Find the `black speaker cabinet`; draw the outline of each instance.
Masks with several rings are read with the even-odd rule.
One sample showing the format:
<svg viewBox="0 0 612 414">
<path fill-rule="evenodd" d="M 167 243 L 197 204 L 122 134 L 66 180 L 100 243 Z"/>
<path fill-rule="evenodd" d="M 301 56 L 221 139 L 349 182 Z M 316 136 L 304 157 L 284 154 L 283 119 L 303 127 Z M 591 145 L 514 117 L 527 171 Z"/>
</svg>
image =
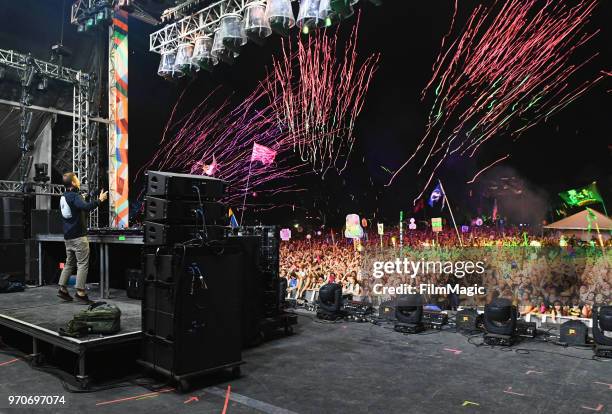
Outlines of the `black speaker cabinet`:
<svg viewBox="0 0 612 414">
<path fill-rule="evenodd" d="M 571 320 L 564 323 L 560 326 L 560 342 L 565 343 L 571 346 L 582 346 L 586 345 L 587 341 L 588 331 L 588 327 L 583 322 L 576 320 Z"/>
<path fill-rule="evenodd" d="M 0 273 L 8 274 L 17 280 L 25 281 L 26 264 L 25 247 L 24 242 L 0 242 L 0 259 L 1 257 Z"/>
<path fill-rule="evenodd" d="M 218 202 L 212 202 L 202 201 L 203 216 L 196 212 L 200 209 L 200 202 L 189 200 L 177 200 L 173 201 L 155 197 L 146 197 L 145 202 L 145 220 L 171 224 L 192 224 L 197 223 L 201 224 L 203 217 L 206 224 L 228 225 L 228 209 L 226 205 Z"/>
<path fill-rule="evenodd" d="M 31 237 L 36 237 L 36 235 L 63 234 L 63 224 L 60 210 L 54 210 L 36 209 L 31 211 Z"/>
<path fill-rule="evenodd" d="M 208 240 L 219 240 L 225 237 L 226 227 L 210 225 L 206 227 L 206 232 L 207 238 L 204 234 L 204 230 L 202 226 L 188 225 L 170 225 L 148 221 L 144 225 L 145 236 L 144 237 L 144 244 L 151 246 L 171 245 L 177 243 L 181 243 L 202 237 Z"/>
<path fill-rule="evenodd" d="M 456 320 L 456 329 L 460 331 L 469 332 L 477 331 L 481 329 L 482 321 L 482 316 L 474 309 L 464 309 L 457 312 L 455 322 Z"/>
<path fill-rule="evenodd" d="M 195 374 L 226 367 L 241 362 L 242 337 L 241 330 L 243 295 L 244 256 L 242 247 L 221 242 L 213 246 L 191 247 L 176 250 L 174 283 L 146 282 L 145 295 L 142 308 L 144 333 L 142 359 L 145 365 L 163 374 L 175 376 Z"/>
<path fill-rule="evenodd" d="M 155 171 L 147 171 L 147 196 L 151 196 L 172 199 L 199 200 L 217 200 L 222 197 L 225 192 L 227 184 L 225 181 L 210 177 L 204 176 Z"/>
</svg>

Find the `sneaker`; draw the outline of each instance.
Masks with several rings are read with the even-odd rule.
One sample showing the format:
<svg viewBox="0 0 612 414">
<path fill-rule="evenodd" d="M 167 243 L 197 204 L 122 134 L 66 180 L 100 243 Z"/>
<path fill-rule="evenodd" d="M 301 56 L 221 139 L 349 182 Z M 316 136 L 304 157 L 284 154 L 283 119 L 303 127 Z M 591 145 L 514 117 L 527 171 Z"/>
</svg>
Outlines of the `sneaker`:
<svg viewBox="0 0 612 414">
<path fill-rule="evenodd" d="M 59 297 L 63 300 L 69 302 L 73 301 L 73 298 L 68 292 L 61 289 L 60 289 L 57 294 L 58 298 Z"/>
<path fill-rule="evenodd" d="M 76 299 L 83 304 L 89 305 L 95 303 L 91 300 L 90 300 L 87 294 L 83 295 L 79 295 L 78 293 L 76 294 L 75 295 Z"/>
</svg>

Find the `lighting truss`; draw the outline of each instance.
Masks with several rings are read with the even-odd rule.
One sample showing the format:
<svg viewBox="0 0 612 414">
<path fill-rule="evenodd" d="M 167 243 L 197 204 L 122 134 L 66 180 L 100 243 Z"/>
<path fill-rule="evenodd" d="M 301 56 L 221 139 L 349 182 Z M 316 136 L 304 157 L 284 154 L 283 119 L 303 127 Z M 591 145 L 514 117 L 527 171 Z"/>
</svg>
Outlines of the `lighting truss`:
<svg viewBox="0 0 612 414">
<path fill-rule="evenodd" d="M 95 187 L 97 183 L 93 182 L 90 176 L 95 179 L 94 168 L 97 172 L 97 145 L 90 145 L 90 140 L 97 137 L 89 137 L 89 93 L 91 76 L 87 73 L 41 60 L 28 55 L 9 50 L 0 49 L 0 65 L 15 69 L 22 74 L 34 69 L 38 76 L 54 79 L 68 83 L 73 86 L 73 106 L 72 110 L 73 122 L 73 149 L 72 169 L 79 177 L 83 183 L 83 191 Z M 90 225 L 97 227 L 97 215 L 90 217 Z M 26 111 L 28 104 L 22 100 L 22 111 Z M 22 152 L 27 153 L 27 148 L 23 148 Z M 0 190 L 5 188 L 0 186 Z"/>
<path fill-rule="evenodd" d="M 42 195 L 61 196 L 65 190 L 63 185 L 59 184 L 22 182 L 18 181 L 0 180 L 0 193 L 9 194 L 27 193 L 29 194 Z"/>
<path fill-rule="evenodd" d="M 33 56 L 26 55 L 10 50 L 0 49 L 0 64 L 2 64 L 20 71 L 25 71 L 29 66 L 33 66 L 37 73 L 45 77 L 72 83 L 79 82 L 89 82 L 89 75 L 79 71 L 31 57 Z"/>
<path fill-rule="evenodd" d="M 173 50 L 181 43 L 189 42 L 190 43 L 194 41 L 196 36 L 206 33 L 212 34 L 217 26 L 218 27 L 221 17 L 226 14 L 233 13 L 241 14 L 250 5 L 255 3 L 260 4 L 266 4 L 266 0 L 221 0 L 213 3 L 194 13 L 166 26 L 150 35 L 150 52 L 160 53 L 164 50 Z M 173 15 L 177 15 L 183 8 L 176 10 Z M 191 2 L 187 6 L 192 6 Z"/>
</svg>

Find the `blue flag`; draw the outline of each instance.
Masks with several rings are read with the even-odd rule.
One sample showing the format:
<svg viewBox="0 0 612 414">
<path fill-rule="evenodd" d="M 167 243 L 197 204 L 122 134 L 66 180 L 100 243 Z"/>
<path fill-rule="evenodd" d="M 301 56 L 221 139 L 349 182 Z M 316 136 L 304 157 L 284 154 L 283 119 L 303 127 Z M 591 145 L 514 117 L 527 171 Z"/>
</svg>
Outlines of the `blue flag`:
<svg viewBox="0 0 612 414">
<path fill-rule="evenodd" d="M 231 208 L 230 208 L 228 213 L 230 220 L 230 224 L 231 228 L 235 228 L 239 227 L 239 225 L 235 216 Z"/>
<path fill-rule="evenodd" d="M 430 207 L 433 207 L 436 203 L 442 199 L 443 199 L 444 195 L 441 188 L 441 187 L 439 182 L 430 195 L 428 203 Z"/>
</svg>

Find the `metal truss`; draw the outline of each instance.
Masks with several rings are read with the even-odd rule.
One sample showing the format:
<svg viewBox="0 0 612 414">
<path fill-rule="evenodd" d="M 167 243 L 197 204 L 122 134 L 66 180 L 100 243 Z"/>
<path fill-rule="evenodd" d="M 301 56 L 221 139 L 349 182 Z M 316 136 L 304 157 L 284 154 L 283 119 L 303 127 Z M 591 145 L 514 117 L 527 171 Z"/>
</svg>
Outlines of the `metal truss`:
<svg viewBox="0 0 612 414">
<path fill-rule="evenodd" d="M 261 4 L 266 4 L 266 0 L 223 0 L 215 2 L 191 15 L 188 16 L 166 26 L 150 35 L 150 51 L 160 53 L 164 50 L 173 50 L 181 43 L 186 42 L 192 42 L 196 36 L 205 33 L 212 33 L 218 26 L 222 16 L 229 13 L 242 13 L 246 7 L 254 3 Z"/>
<path fill-rule="evenodd" d="M 9 194 L 25 193 L 39 195 L 61 196 L 65 190 L 63 185 L 57 184 L 27 182 L 0 180 L 0 193 Z"/>
<path fill-rule="evenodd" d="M 96 4 L 96 0 L 75 0 L 71 8 L 71 23 L 76 25 L 80 23 L 83 19 L 87 17 L 88 13 L 95 8 Z"/>
<path fill-rule="evenodd" d="M 97 135 L 89 137 L 89 91 L 91 78 L 89 74 L 42 60 L 10 50 L 0 49 L 0 64 L 13 68 L 23 73 L 33 69 L 39 76 L 66 82 L 73 85 L 73 104 L 72 113 L 73 117 L 72 152 L 72 170 L 81 178 L 83 190 L 93 189 L 97 184 L 98 150 L 97 141 L 90 146 L 90 139 L 97 139 Z M 98 220 L 97 213 L 90 215 L 90 224 L 94 223 L 93 227 L 97 227 Z M 28 105 L 22 98 L 22 112 Z M 91 175 L 95 169 L 95 176 Z M 23 151 L 25 155 L 28 151 Z"/>
<path fill-rule="evenodd" d="M 88 75 L 76 70 L 34 58 L 30 55 L 26 55 L 10 50 L 0 49 L 0 64 L 22 71 L 26 70 L 29 65 L 33 66 L 38 74 L 44 77 L 50 78 L 72 83 L 76 82 L 89 81 L 89 76 Z"/>
</svg>

